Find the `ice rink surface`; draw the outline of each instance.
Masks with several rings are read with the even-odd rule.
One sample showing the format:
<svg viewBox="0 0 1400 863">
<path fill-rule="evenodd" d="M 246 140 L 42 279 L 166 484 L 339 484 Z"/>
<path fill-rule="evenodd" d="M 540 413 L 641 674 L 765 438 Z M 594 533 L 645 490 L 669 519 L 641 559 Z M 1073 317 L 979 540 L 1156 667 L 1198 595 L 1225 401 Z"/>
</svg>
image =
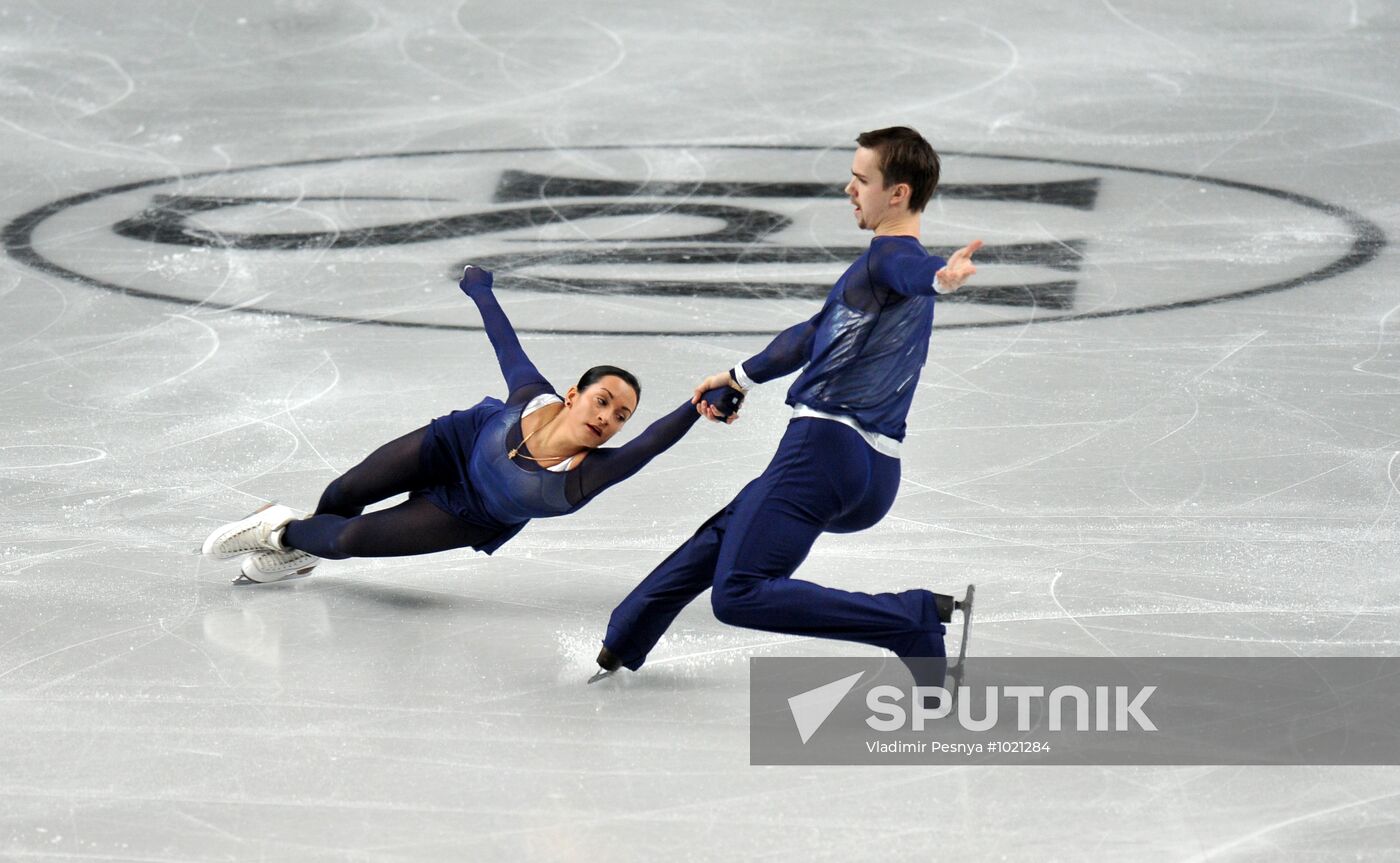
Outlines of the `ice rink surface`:
<svg viewBox="0 0 1400 863">
<path fill-rule="evenodd" d="M 643 672 L 584 687 L 609 611 L 634 583 L 764 466 L 788 417 L 779 382 L 755 392 L 736 427 L 702 426 L 643 473 L 570 518 L 536 522 L 499 553 L 326 563 L 307 580 L 250 589 L 195 553 L 207 531 L 272 499 L 311 509 L 324 484 L 382 442 L 503 388 L 487 342 L 451 274 L 467 259 L 492 262 L 501 299 L 539 367 L 562 388 L 601 361 L 628 366 L 645 382 L 639 424 L 664 413 L 701 377 L 755 353 L 777 329 L 813 314 L 826 287 L 867 242 L 840 196 L 856 132 L 893 123 L 917 126 L 944 154 L 944 187 L 925 215 L 923 242 L 935 251 L 985 239 L 977 282 L 940 311 L 905 445 L 902 491 L 889 518 L 867 533 L 823 538 L 799 575 L 848 590 L 979 587 L 978 656 L 1395 655 L 1399 638 L 1400 302 L 1393 237 L 1400 223 L 1400 13 L 1394 2 L 746 3 L 46 2 L 0 4 L 0 213 L 7 249 L 0 278 L 0 858 L 20 860 L 1400 860 L 1400 773 L 1392 768 L 749 767 L 748 657 L 876 655 L 871 649 L 722 627 L 702 600 L 686 611 Z"/>
</svg>

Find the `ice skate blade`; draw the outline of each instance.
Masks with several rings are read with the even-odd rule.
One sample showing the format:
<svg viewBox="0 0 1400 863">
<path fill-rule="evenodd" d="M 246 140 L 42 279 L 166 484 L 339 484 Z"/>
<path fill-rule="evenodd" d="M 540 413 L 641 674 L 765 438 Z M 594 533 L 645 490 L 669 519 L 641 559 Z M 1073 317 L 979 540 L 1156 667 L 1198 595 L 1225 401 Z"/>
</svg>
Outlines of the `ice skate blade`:
<svg viewBox="0 0 1400 863">
<path fill-rule="evenodd" d="M 596 683 L 617 673 L 617 669 L 610 670 L 601 668 L 586 681 L 590 685 Z"/>
<path fill-rule="evenodd" d="M 949 703 L 951 708 L 956 708 L 959 695 L 964 684 L 967 670 L 964 662 L 960 661 L 955 665 L 951 666 L 947 669 L 947 679 L 945 683 L 945 688 L 949 694 Z"/>
<path fill-rule="evenodd" d="M 302 579 L 312 574 L 314 566 L 305 570 L 289 575 L 264 581 L 260 581 L 250 578 L 246 574 L 241 574 L 231 582 L 234 585 L 263 585 L 280 584 Z"/>
<path fill-rule="evenodd" d="M 975 585 L 969 583 L 964 597 L 961 602 L 961 609 L 963 613 L 963 627 L 957 661 L 955 668 L 959 670 L 959 680 L 961 676 L 961 668 L 965 660 L 971 625 L 975 591 Z"/>
</svg>

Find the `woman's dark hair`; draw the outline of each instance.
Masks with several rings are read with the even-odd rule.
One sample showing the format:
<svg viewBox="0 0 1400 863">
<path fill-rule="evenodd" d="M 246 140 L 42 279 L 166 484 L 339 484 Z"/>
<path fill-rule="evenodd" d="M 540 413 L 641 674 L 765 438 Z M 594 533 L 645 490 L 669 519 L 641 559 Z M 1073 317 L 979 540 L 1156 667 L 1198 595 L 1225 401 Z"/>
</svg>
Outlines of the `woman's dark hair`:
<svg viewBox="0 0 1400 863">
<path fill-rule="evenodd" d="M 861 133 L 856 140 L 859 146 L 874 150 L 879 154 L 881 170 L 886 188 L 899 183 L 907 183 L 911 189 L 908 207 L 911 213 L 923 212 L 939 182 L 941 165 L 939 157 L 930 144 L 916 131 L 907 127 L 890 127 Z"/>
<path fill-rule="evenodd" d="M 630 372 L 615 366 L 607 365 L 600 365 L 591 368 L 584 373 L 576 387 L 581 393 L 606 376 L 616 376 L 632 387 L 639 401 L 641 394 L 641 387 L 637 378 Z"/>
</svg>

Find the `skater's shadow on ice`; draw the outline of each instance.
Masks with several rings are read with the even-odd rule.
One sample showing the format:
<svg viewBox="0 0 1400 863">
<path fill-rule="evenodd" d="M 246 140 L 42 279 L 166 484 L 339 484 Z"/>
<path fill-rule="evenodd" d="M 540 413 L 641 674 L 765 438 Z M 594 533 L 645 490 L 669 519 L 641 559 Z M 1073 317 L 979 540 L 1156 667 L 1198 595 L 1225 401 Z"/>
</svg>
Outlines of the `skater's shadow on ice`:
<svg viewBox="0 0 1400 863">
<path fill-rule="evenodd" d="M 392 585 L 345 581 L 336 585 L 333 589 L 339 600 L 352 602 L 357 601 L 412 612 L 463 613 L 497 605 L 488 601 Z"/>
</svg>

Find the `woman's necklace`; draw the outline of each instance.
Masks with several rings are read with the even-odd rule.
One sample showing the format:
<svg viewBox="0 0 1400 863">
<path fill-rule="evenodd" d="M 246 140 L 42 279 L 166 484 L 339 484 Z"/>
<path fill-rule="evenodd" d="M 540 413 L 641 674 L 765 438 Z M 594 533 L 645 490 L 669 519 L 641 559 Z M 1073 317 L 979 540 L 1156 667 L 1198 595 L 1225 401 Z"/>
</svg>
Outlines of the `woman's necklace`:
<svg viewBox="0 0 1400 863">
<path fill-rule="evenodd" d="M 520 454 L 520 451 L 534 434 L 544 427 L 543 423 L 523 438 L 520 445 L 508 451 L 508 459 L 514 460 L 517 456 L 528 459 L 537 463 L 542 463 L 542 461 L 553 460 L 556 464 L 576 457 L 578 453 L 565 457 L 547 457 L 541 459 L 528 455 Z"/>
</svg>

